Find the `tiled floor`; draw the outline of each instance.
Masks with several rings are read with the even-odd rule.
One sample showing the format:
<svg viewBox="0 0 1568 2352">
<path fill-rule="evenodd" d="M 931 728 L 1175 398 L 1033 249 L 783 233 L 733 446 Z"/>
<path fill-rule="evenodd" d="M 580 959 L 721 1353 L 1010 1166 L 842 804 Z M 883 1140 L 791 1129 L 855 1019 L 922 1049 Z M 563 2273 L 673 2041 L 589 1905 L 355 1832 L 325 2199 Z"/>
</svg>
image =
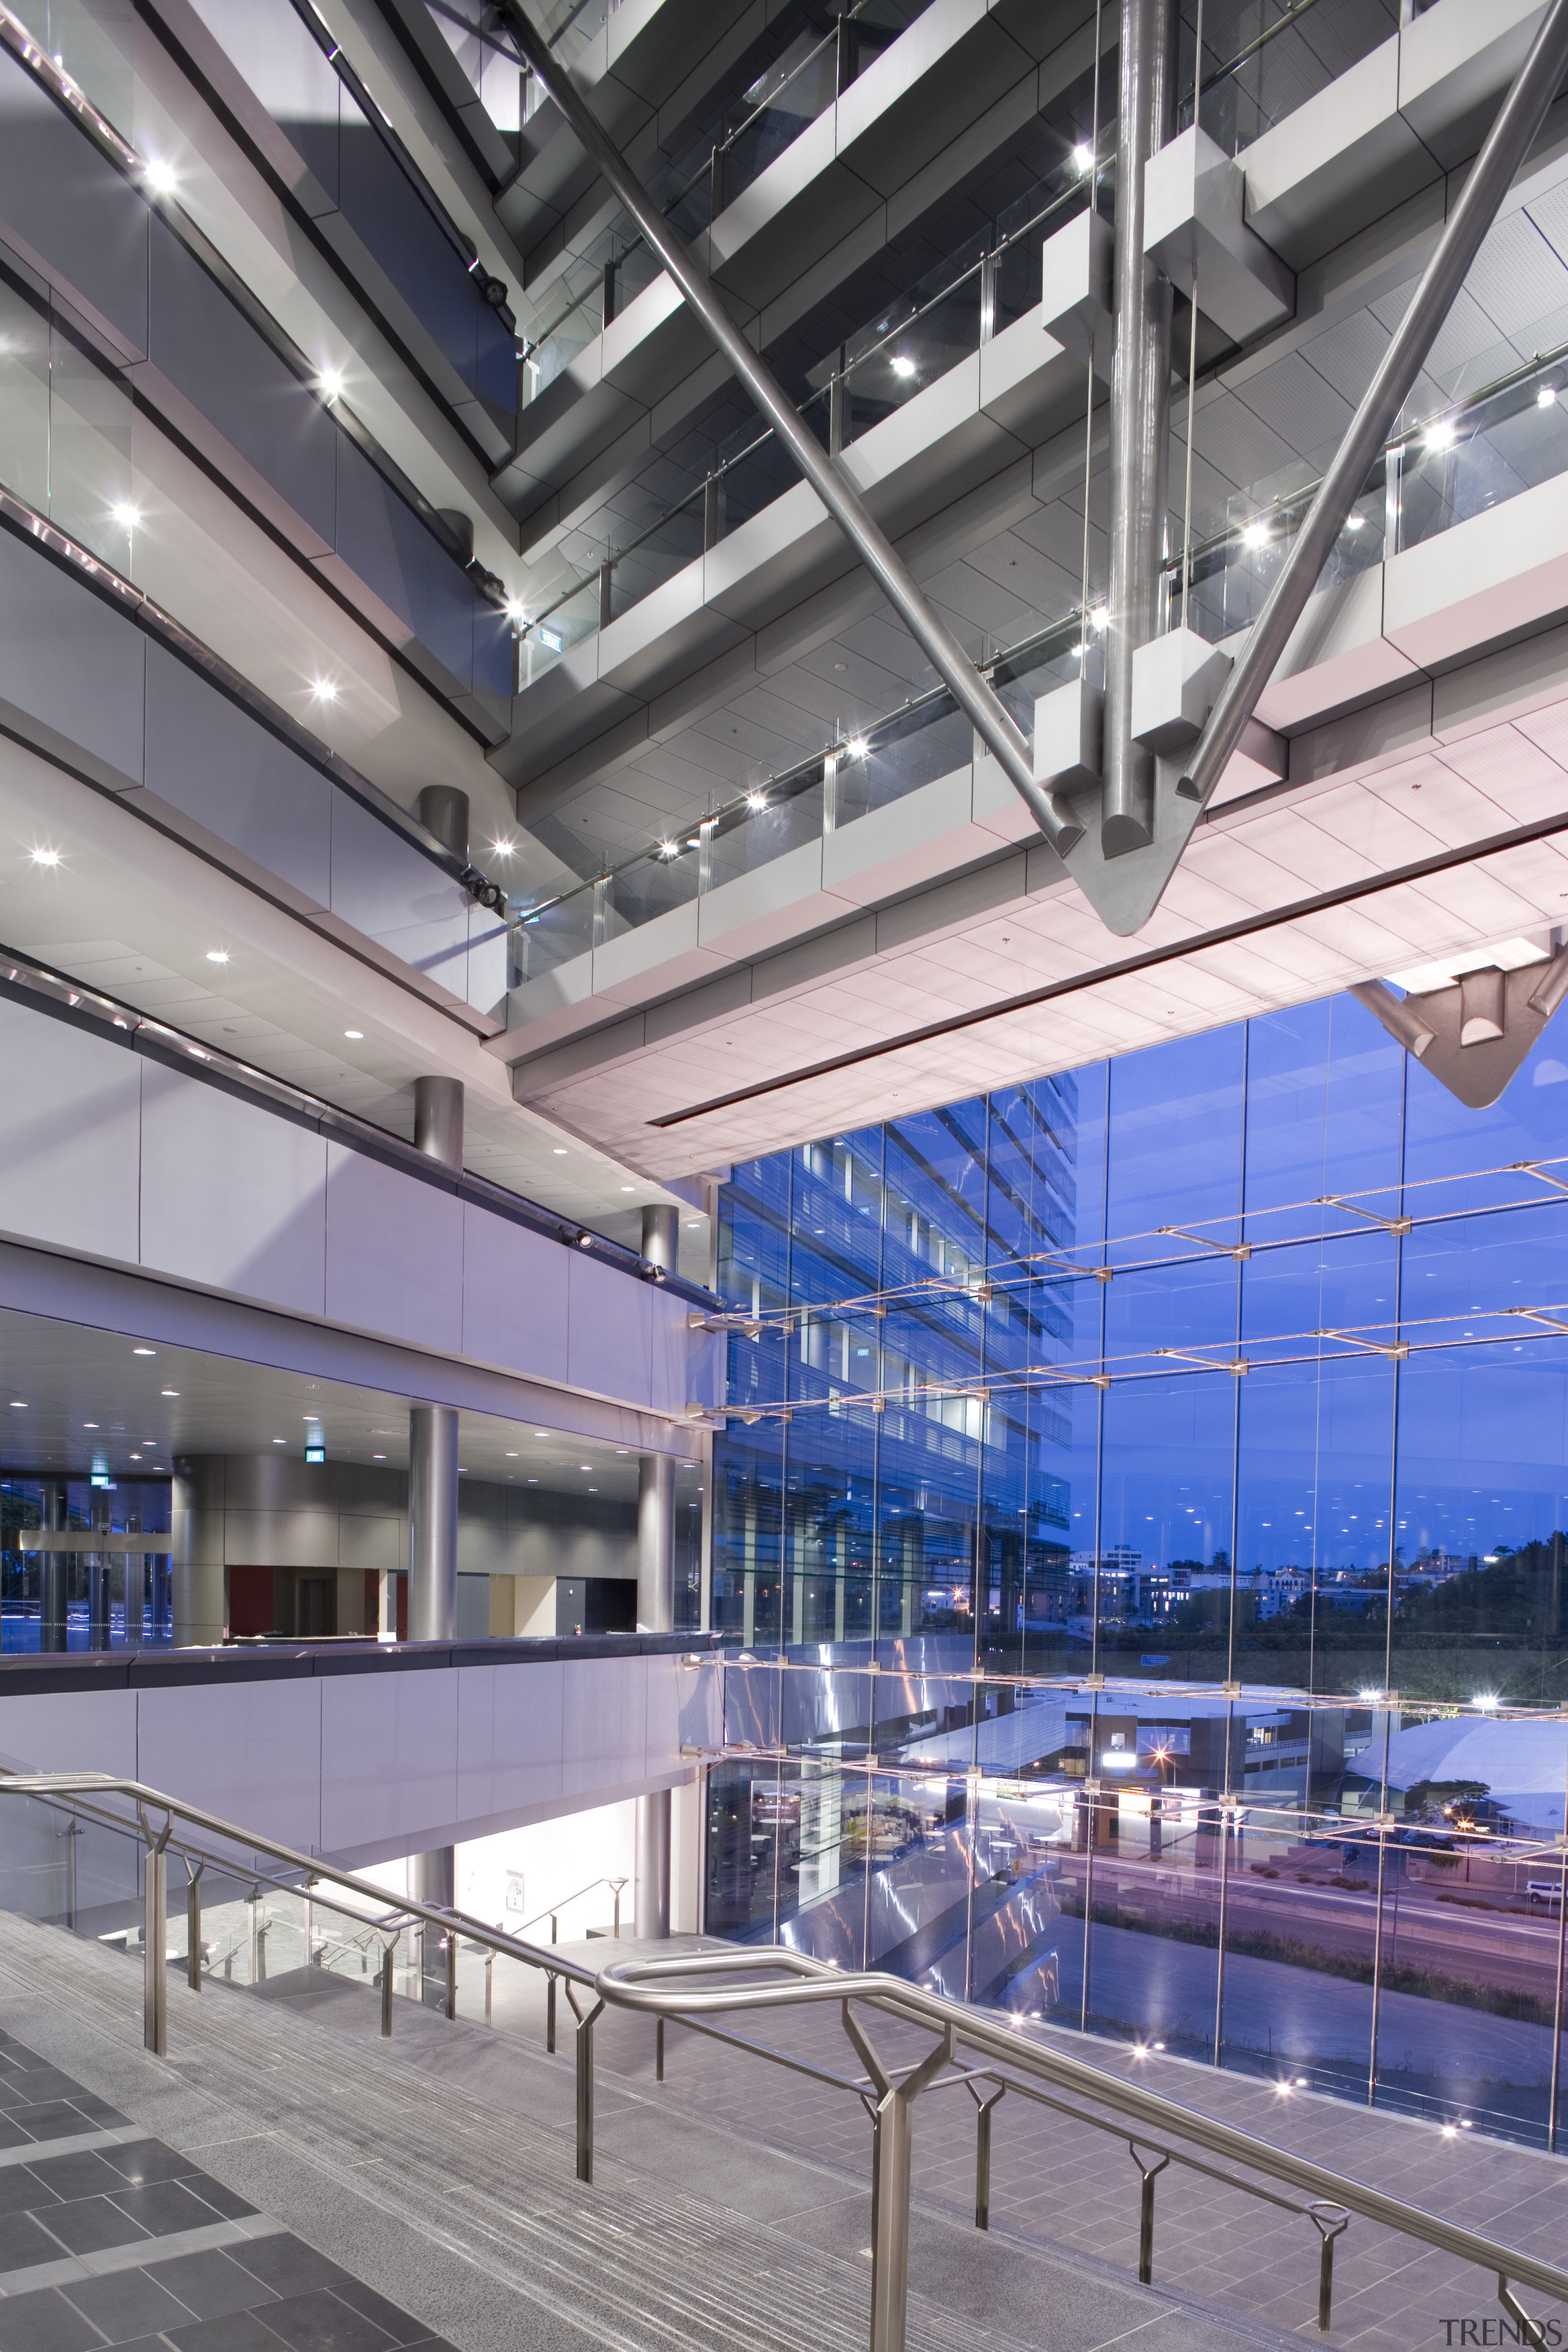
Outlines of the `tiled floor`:
<svg viewBox="0 0 1568 2352">
<path fill-rule="evenodd" d="M 443 2340 L 172 2148 L 145 2135 L 116 2111 L 8 2035 L 0 2033 L 0 2352 L 94 2352 L 101 2346 L 134 2345 L 161 2352 L 377 2352 L 418 2345 L 423 2352 L 449 2352 Z"/>
</svg>

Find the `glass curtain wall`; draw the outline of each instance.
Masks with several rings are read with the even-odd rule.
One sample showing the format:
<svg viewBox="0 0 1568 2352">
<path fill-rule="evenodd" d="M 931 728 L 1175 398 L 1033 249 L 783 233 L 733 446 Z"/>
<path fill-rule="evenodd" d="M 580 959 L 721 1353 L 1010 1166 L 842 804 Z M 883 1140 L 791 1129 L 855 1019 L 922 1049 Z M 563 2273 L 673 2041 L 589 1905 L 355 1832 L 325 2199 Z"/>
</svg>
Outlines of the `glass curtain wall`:
<svg viewBox="0 0 1568 2352">
<path fill-rule="evenodd" d="M 721 1199 L 721 1287 L 731 1309 L 730 1421 L 713 1453 L 712 1625 L 726 1637 L 725 1759 L 710 1771 L 706 1923 L 712 1932 L 789 1943 L 1037 2017 L 1555 2146 L 1563 2013 L 1568 1495 L 1568 1054 L 1549 1031 L 1492 1110 L 1465 1109 L 1345 996 L 738 1165 Z"/>
</svg>

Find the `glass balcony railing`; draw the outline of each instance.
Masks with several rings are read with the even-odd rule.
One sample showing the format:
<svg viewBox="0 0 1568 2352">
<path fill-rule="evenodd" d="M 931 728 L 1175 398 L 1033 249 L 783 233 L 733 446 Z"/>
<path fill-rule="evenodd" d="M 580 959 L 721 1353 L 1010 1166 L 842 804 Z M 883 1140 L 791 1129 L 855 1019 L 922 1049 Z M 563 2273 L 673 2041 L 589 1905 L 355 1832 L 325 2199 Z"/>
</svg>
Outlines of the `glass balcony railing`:
<svg viewBox="0 0 1568 2352">
<path fill-rule="evenodd" d="M 1031 310 L 1038 299 L 1041 245 L 1088 200 L 1084 159 L 1070 106 L 1062 117 L 1061 163 L 939 265 L 906 296 L 826 355 L 809 373 L 803 412 L 822 442 L 837 454 Z M 677 462 L 662 457 L 644 490 L 635 483 L 563 540 L 556 551 L 571 578 L 521 631 L 519 688 L 532 683 L 583 638 L 627 611 L 795 483 L 796 471 L 770 432 L 749 423 L 714 451 L 704 471 L 689 468 L 671 492 Z M 1205 34 L 1205 56 L 1223 58 L 1205 80 L 1204 128 L 1234 151 L 1301 104 L 1394 29 L 1393 1 L 1300 0 L 1247 39 L 1237 35 L 1256 11 L 1238 12 Z M 653 275 L 658 264 L 641 244 L 586 272 L 568 309 L 528 356 L 538 391 L 599 333 L 621 299 Z M 1375 531 L 1346 550 L 1346 562 L 1378 560 Z M 1223 631 L 1253 617 L 1249 610 L 1234 619 L 1222 611 Z M 1247 595 L 1238 577 L 1226 583 L 1230 597 Z M 1102 134 L 1102 155 L 1114 146 L 1114 133 Z"/>
<path fill-rule="evenodd" d="M 758 781 L 731 799 L 707 808 L 570 892 L 515 911 L 512 988 L 965 766 L 973 755 L 973 731 L 943 687 L 934 686 L 857 732 L 838 735 L 824 752 Z M 1568 343 L 1415 430 L 1404 430 L 1378 460 L 1321 577 L 1326 588 L 1568 471 Z M 1190 625 L 1213 643 L 1252 625 L 1319 485 L 1309 479 L 1277 499 L 1243 508 L 1218 534 L 1194 543 L 1191 563 Z M 1077 676 L 1087 624 L 1077 608 L 1012 647 L 970 649 L 1023 730 L 1032 730 L 1034 698 Z M 1182 624 L 1185 564 L 1178 555 L 1166 565 L 1166 625 Z M 1092 608 L 1087 630 L 1090 675 L 1097 664 Z"/>
<path fill-rule="evenodd" d="M 700 234 L 831 106 L 854 79 L 921 14 L 929 0 L 852 0 L 825 35 L 804 28 L 691 147 L 669 162 L 649 183 L 650 193 L 676 228 L 688 238 Z M 558 285 L 553 309 L 523 341 L 520 406 L 532 402 L 660 271 L 661 264 L 625 218 L 573 263 Z M 589 13 L 604 16 L 603 0 L 588 0 Z"/>
<path fill-rule="evenodd" d="M 825 446 L 837 455 L 1037 304 L 1041 247 L 1089 200 L 1084 169 L 1069 147 L 1060 165 L 895 304 L 837 348 L 813 370 L 802 414 Z M 705 472 L 689 471 L 671 496 L 668 481 L 680 468 L 666 460 L 658 470 L 658 492 L 638 501 L 636 485 L 565 538 L 557 551 L 573 577 L 520 631 L 519 690 L 541 677 L 575 645 L 630 609 L 793 487 L 800 477 L 771 429 L 748 423 L 717 447 Z"/>
<path fill-rule="evenodd" d="M 1202 127 L 1226 152 L 1236 155 L 1337 79 L 1400 28 L 1400 0 L 1210 0 L 1203 15 L 1204 68 L 1199 112 Z M 1193 52 L 1191 30 L 1184 25 L 1184 55 L 1178 85 L 1185 94 L 1178 121 L 1184 129 L 1192 122 Z"/>
<path fill-rule="evenodd" d="M 1327 588 L 1403 551 L 1412 548 L 1568 470 L 1568 345 L 1563 345 L 1461 404 L 1396 436 L 1370 475 L 1365 489 L 1343 528 L 1319 584 Z M 1213 642 L 1251 624 L 1257 617 L 1318 487 L 1315 479 L 1231 522 L 1223 532 L 1194 545 L 1190 625 Z M 1173 620 L 1181 618 L 1183 565 L 1178 558 L 1168 568 L 1169 603 Z"/>
</svg>

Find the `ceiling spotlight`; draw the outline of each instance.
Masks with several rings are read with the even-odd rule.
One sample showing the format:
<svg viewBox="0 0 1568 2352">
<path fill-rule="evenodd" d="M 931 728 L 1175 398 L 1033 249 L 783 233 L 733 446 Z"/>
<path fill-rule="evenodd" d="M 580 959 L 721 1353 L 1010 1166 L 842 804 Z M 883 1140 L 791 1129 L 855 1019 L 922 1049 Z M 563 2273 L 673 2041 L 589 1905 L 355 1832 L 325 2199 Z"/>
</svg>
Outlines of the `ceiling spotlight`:
<svg viewBox="0 0 1568 2352">
<path fill-rule="evenodd" d="M 658 854 L 667 859 L 673 859 L 679 855 L 678 845 L 666 839 L 658 845 Z"/>
<path fill-rule="evenodd" d="M 61 863 L 60 853 L 57 850 L 50 848 L 34 848 L 31 853 L 32 861 L 37 866 L 45 867 L 56 867 Z"/>
<path fill-rule="evenodd" d="M 176 1398 L 180 1395 L 180 1391 L 166 1388 L 160 1391 L 164 1398 Z"/>
<path fill-rule="evenodd" d="M 591 1472 L 593 1465 L 584 1464 L 579 1466 L 584 1472 Z"/>
<path fill-rule="evenodd" d="M 229 952 L 222 950 L 206 950 L 206 960 L 216 964 L 226 965 L 230 961 Z"/>
<path fill-rule="evenodd" d="M 868 747 L 866 739 L 858 736 L 847 740 L 843 747 L 847 757 L 858 759 L 867 756 Z"/>
<path fill-rule="evenodd" d="M 619 1190 L 624 1193 L 629 1193 L 634 1192 L 636 1188 L 631 1185 L 623 1185 Z"/>
<path fill-rule="evenodd" d="M 25 1401 L 17 1400 L 10 1400 L 10 1409 L 27 1409 Z"/>
<path fill-rule="evenodd" d="M 498 839 L 492 842 L 492 854 L 501 857 L 510 857 L 515 855 L 517 846 L 515 840 L 510 839 L 503 840 Z"/>
<path fill-rule="evenodd" d="M 1242 535 L 1244 544 L 1250 548 L 1257 549 L 1268 544 L 1270 535 L 1268 526 L 1261 521 L 1255 521 L 1246 527 Z"/>
<path fill-rule="evenodd" d="M 1072 162 L 1080 174 L 1086 174 L 1092 169 L 1094 162 L 1094 151 L 1090 145 L 1085 142 L 1075 146 L 1072 152 Z"/>
<path fill-rule="evenodd" d="M 349 1029 L 343 1033 L 346 1039 L 358 1042 L 363 1040 L 364 1034 L 357 1029 Z"/>
<path fill-rule="evenodd" d="M 95 1422 L 87 1422 L 82 1424 L 84 1430 L 95 1430 L 99 1429 L 100 1425 Z"/>
<path fill-rule="evenodd" d="M 133 1349 L 133 1355 L 140 1357 L 153 1357 L 156 1352 L 153 1348 L 140 1346 Z"/>
<path fill-rule="evenodd" d="M 576 1235 L 576 1243 L 579 1247 L 585 1250 L 593 1248 L 595 1242 L 595 1236 L 585 1229 L 580 1229 Z"/>
<path fill-rule="evenodd" d="M 1365 518 L 1358 514 L 1353 513 L 1346 518 L 1344 528 L 1349 530 L 1357 531 L 1363 528 Z"/>
<path fill-rule="evenodd" d="M 310 689 L 313 699 L 327 703 L 334 702 L 338 698 L 339 688 L 334 681 L 318 678 L 312 680 Z"/>
<path fill-rule="evenodd" d="M 142 170 L 144 183 L 155 194 L 165 195 L 173 194 L 178 184 L 178 174 L 171 164 L 161 159 L 149 157 L 143 163 Z"/>
<path fill-rule="evenodd" d="M 111 520 L 121 528 L 128 531 L 135 530 L 142 519 L 140 512 L 133 505 L 127 501 L 118 501 L 111 508 Z"/>
<path fill-rule="evenodd" d="M 535 1436 L 542 1438 L 547 1436 L 550 1433 L 542 1429 L 536 1429 L 534 1432 Z"/>
<path fill-rule="evenodd" d="M 1439 451 L 1451 446 L 1456 437 L 1456 426 L 1452 420 L 1444 418 L 1427 428 L 1424 436 L 1426 446 L 1429 450 Z"/>
<path fill-rule="evenodd" d="M 566 1147 L 552 1147 L 553 1156 L 568 1156 L 568 1150 Z"/>
<path fill-rule="evenodd" d="M 344 378 L 341 372 L 335 368 L 328 367 L 322 369 L 318 379 L 318 388 L 325 401 L 330 404 L 342 397 L 344 390 Z"/>
<path fill-rule="evenodd" d="M 516 628 L 525 629 L 530 623 L 526 606 L 519 598 L 510 598 L 504 607 L 505 614 Z"/>
<path fill-rule="evenodd" d="M 746 797 L 746 805 L 750 810 L 758 811 L 764 809 L 768 804 L 765 794 L 760 791 L 750 793 Z"/>
<path fill-rule="evenodd" d="M 1559 396 L 1557 388 L 1549 383 L 1544 383 L 1537 391 L 1537 406 L 1543 408 L 1556 404 Z"/>
<path fill-rule="evenodd" d="M 285 1438 L 279 1437 L 276 1437 L 270 1442 L 276 1445 L 284 1445 L 287 1442 Z"/>
<path fill-rule="evenodd" d="M 372 1456 L 373 1461 L 381 1462 L 385 1461 L 387 1457 L 384 1454 L 375 1454 Z"/>
<path fill-rule="evenodd" d="M 1098 633 L 1102 632 L 1107 627 L 1109 615 L 1107 608 L 1103 605 L 1098 605 L 1089 609 L 1089 619 L 1091 626 Z"/>
<path fill-rule="evenodd" d="M 520 1458 L 516 1451 L 508 1451 L 503 1458 L 513 1459 Z"/>
<path fill-rule="evenodd" d="M 893 358 L 890 362 L 892 373 L 902 379 L 911 379 L 917 373 L 917 362 L 910 357 L 900 354 Z"/>
</svg>

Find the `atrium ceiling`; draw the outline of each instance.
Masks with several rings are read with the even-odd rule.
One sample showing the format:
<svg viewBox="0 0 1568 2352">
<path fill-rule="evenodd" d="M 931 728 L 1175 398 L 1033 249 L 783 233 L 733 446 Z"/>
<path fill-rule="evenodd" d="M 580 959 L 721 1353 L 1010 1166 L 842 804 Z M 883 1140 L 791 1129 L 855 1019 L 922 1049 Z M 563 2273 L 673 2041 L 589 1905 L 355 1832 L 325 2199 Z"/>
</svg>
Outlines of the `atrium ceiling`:
<svg viewBox="0 0 1568 2352">
<path fill-rule="evenodd" d="M 407 1400 L 364 1387 L 0 1309 L 0 1359 L 11 1367 L 0 1390 L 0 1474 L 14 1477 L 57 1472 L 85 1479 L 100 1454 L 111 1477 L 169 1472 L 178 1455 L 280 1454 L 298 1460 L 309 1432 L 319 1428 L 328 1462 L 408 1467 Z M 626 1502 L 637 1497 L 638 1457 L 635 1451 L 465 1410 L 459 1419 L 459 1462 L 474 1479 Z"/>
</svg>

